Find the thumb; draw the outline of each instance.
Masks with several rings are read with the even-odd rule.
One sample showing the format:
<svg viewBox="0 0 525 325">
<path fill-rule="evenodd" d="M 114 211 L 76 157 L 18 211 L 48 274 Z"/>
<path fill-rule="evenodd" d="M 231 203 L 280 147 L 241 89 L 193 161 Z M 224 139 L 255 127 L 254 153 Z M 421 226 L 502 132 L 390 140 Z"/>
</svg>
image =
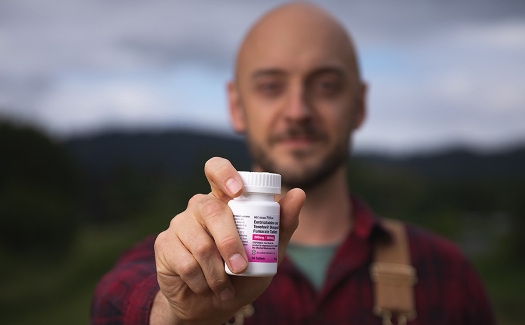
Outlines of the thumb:
<svg viewBox="0 0 525 325">
<path fill-rule="evenodd" d="M 284 257 L 286 249 L 291 238 L 299 223 L 299 214 L 306 198 L 306 194 L 302 189 L 294 188 L 287 193 L 279 202 L 281 207 L 279 247 L 279 264 Z"/>
</svg>

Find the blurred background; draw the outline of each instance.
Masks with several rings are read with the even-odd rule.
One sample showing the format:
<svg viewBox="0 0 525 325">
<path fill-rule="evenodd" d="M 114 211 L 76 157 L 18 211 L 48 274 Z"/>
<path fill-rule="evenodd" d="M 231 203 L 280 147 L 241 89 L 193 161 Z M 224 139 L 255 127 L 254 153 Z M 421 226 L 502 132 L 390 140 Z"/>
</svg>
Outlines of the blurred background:
<svg viewBox="0 0 525 325">
<path fill-rule="evenodd" d="M 87 324 L 92 291 L 98 279 L 108 270 L 121 252 L 142 237 L 163 231 L 194 193 L 209 191 L 202 170 L 205 161 L 216 154 L 230 159 L 239 170 L 251 168 L 242 138 L 232 133 L 226 111 L 225 85 L 231 76 L 236 48 L 247 29 L 261 14 L 283 1 L 138 1 L 5 0 L 0 5 L 0 324 Z M 369 83 L 369 112 L 365 126 L 356 135 L 349 179 L 352 189 L 368 200 L 377 213 L 421 225 L 456 242 L 477 268 L 486 285 L 500 324 L 522 324 L 525 259 L 525 195 L 525 1 L 453 1 L 395 1 L 322 1 L 322 6 L 337 17 L 351 32 L 356 43 L 365 80 Z"/>
</svg>

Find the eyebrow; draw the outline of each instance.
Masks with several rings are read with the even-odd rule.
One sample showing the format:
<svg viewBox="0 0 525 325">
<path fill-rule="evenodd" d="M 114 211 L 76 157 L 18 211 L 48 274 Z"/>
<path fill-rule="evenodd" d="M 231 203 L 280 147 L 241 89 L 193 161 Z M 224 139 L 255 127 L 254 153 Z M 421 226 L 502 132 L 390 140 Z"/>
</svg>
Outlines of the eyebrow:
<svg viewBox="0 0 525 325">
<path fill-rule="evenodd" d="M 262 69 L 258 70 L 253 73 L 251 78 L 254 79 L 256 79 L 260 77 L 267 76 L 285 75 L 286 73 L 284 70 L 276 68 L 269 68 L 267 69 Z"/>
<path fill-rule="evenodd" d="M 309 77 L 317 75 L 325 74 L 330 73 L 335 74 L 340 77 L 344 79 L 345 73 L 343 69 L 338 67 L 329 66 L 327 67 L 322 67 L 318 69 L 316 69 L 308 74 Z"/>
<path fill-rule="evenodd" d="M 323 67 L 317 68 L 312 71 L 308 73 L 308 77 L 314 76 L 320 74 L 331 73 L 335 74 L 341 77 L 344 77 L 345 73 L 343 69 L 339 67 L 333 66 L 325 66 Z M 267 76 L 278 76 L 285 75 L 287 71 L 277 68 L 269 68 L 257 70 L 253 73 L 251 79 L 255 80 L 260 77 Z"/>
</svg>

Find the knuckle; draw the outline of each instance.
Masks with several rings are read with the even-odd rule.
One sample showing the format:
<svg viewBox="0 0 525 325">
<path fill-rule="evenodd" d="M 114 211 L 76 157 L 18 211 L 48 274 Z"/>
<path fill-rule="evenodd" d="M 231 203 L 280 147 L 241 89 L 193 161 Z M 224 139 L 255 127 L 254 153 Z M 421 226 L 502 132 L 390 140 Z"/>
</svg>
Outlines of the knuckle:
<svg viewBox="0 0 525 325">
<path fill-rule="evenodd" d="M 157 274 L 161 274 L 168 273 L 170 268 L 169 263 L 167 259 L 166 253 L 168 245 L 168 240 L 166 231 L 159 233 L 154 243 L 154 248 L 155 262 Z"/>
<path fill-rule="evenodd" d="M 176 229 L 177 225 L 178 221 L 179 223 L 180 218 L 177 217 L 181 215 L 182 214 L 178 214 L 178 215 L 172 218 L 170 222 L 169 228 Z"/>
<path fill-rule="evenodd" d="M 188 202 L 188 207 L 192 206 L 203 200 L 205 196 L 204 194 L 196 194 L 192 196 Z"/>
<path fill-rule="evenodd" d="M 209 292 L 210 288 L 206 282 L 202 281 L 194 283 L 193 283 L 191 288 L 194 293 L 199 294 L 204 294 L 208 292 Z"/>
<path fill-rule="evenodd" d="M 195 277 L 198 273 L 199 269 L 199 264 L 194 260 L 190 259 L 185 261 L 181 261 L 178 266 L 178 271 L 177 273 L 184 279 L 190 279 Z"/>
<path fill-rule="evenodd" d="M 154 248 L 155 252 L 157 252 L 163 247 L 166 240 L 166 231 L 164 231 L 160 233 L 159 234 L 156 238 L 155 242 L 154 243 Z"/>
<path fill-rule="evenodd" d="M 213 291 L 217 291 L 219 289 L 226 287 L 227 282 L 227 278 L 226 277 L 218 276 L 219 277 L 215 277 L 208 279 L 208 285 Z"/>
<path fill-rule="evenodd" d="M 196 247 L 193 253 L 198 259 L 204 259 L 208 258 L 214 254 L 215 250 L 215 245 L 213 242 L 209 241 L 206 241 L 199 243 Z"/>
<path fill-rule="evenodd" d="M 231 251 L 232 247 L 236 247 L 238 242 L 240 241 L 238 235 L 226 235 L 219 240 L 217 244 L 217 248 L 222 252 L 229 251 Z"/>
<path fill-rule="evenodd" d="M 223 215 L 225 211 L 225 207 L 223 203 L 217 200 L 209 199 L 201 202 L 201 206 L 202 216 L 207 219 L 210 220 L 214 220 L 218 218 Z"/>
<path fill-rule="evenodd" d="M 186 210 L 178 214 L 171 219 L 170 223 L 169 228 L 176 229 L 180 228 L 188 219 L 193 217 L 195 209 L 199 206 L 201 202 L 205 201 L 207 199 L 207 195 L 201 194 L 195 194 L 189 199 L 188 204 Z"/>
</svg>

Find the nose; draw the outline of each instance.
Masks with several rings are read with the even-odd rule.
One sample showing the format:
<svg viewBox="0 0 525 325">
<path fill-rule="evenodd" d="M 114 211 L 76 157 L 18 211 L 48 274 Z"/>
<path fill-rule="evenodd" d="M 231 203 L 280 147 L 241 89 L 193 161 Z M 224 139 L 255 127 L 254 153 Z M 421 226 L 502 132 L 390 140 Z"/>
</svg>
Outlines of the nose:
<svg viewBox="0 0 525 325">
<path fill-rule="evenodd" d="M 288 121 L 293 122 L 303 122 L 311 118 L 312 112 L 306 97 L 304 89 L 302 86 L 298 86 L 291 89 L 287 103 L 286 108 L 285 116 Z"/>
</svg>

